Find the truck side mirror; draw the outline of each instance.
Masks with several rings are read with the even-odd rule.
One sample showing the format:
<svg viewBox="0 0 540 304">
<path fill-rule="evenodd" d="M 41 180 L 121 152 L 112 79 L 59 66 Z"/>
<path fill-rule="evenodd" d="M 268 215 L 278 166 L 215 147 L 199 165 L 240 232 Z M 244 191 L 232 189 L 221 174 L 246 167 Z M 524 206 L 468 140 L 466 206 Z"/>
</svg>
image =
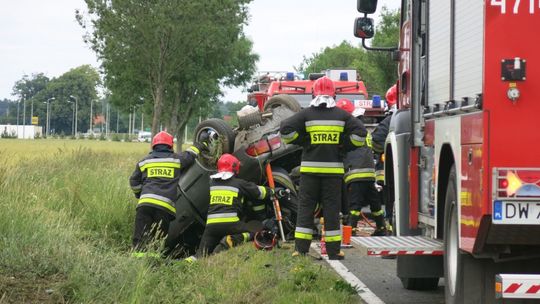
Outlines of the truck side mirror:
<svg viewBox="0 0 540 304">
<path fill-rule="evenodd" d="M 376 11 L 377 5 L 377 0 L 357 0 L 357 8 L 358 12 L 366 14 L 372 14 Z"/>
<path fill-rule="evenodd" d="M 374 22 L 372 18 L 364 17 L 359 17 L 355 19 L 354 30 L 354 36 L 358 38 L 369 39 L 373 37 L 374 35 Z"/>
</svg>

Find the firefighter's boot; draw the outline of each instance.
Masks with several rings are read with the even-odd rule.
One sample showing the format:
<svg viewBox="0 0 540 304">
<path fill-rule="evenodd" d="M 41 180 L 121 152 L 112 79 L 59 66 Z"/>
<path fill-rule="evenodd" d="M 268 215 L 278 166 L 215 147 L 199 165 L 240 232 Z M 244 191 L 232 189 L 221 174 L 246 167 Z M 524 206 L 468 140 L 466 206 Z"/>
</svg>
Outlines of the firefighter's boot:
<svg viewBox="0 0 540 304">
<path fill-rule="evenodd" d="M 337 254 L 333 255 L 329 255 L 328 258 L 330 260 L 343 260 L 345 259 L 345 255 L 343 251 L 341 251 Z"/>
<path fill-rule="evenodd" d="M 214 253 L 218 253 L 222 251 L 227 250 L 233 247 L 235 247 L 241 244 L 249 241 L 252 240 L 252 236 L 248 231 L 244 233 L 232 235 L 228 235 L 222 238 L 220 242 L 216 247 L 214 250 Z"/>
<path fill-rule="evenodd" d="M 352 236 L 356 236 L 357 235 L 358 227 L 358 222 L 360 219 L 360 211 L 351 210 L 349 218 L 348 225 L 352 227 Z"/>
<path fill-rule="evenodd" d="M 376 224 L 376 228 L 374 232 L 370 235 L 373 236 L 384 236 L 388 235 L 385 222 L 384 215 L 384 210 L 380 210 L 372 213 Z"/>
</svg>

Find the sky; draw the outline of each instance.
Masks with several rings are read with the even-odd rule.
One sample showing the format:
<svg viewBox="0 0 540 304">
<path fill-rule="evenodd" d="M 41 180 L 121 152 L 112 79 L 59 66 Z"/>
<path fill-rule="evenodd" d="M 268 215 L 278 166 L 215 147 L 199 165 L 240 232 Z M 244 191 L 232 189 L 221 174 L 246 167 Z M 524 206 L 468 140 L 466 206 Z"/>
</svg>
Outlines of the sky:
<svg viewBox="0 0 540 304">
<path fill-rule="evenodd" d="M 99 64 L 94 53 L 83 41 L 84 31 L 75 20 L 75 9 L 85 9 L 86 5 L 83 0 L 20 0 L 16 1 L 2 0 L 0 4 L 0 99 L 16 99 L 12 94 L 14 83 L 26 74 L 43 73 L 49 77 L 57 77 L 71 69 L 84 64 L 89 64 L 97 68 Z M 362 15 L 356 11 L 356 0 L 254 0 L 250 5 L 250 21 L 245 30 L 246 35 L 254 42 L 254 52 L 260 56 L 257 66 L 259 71 L 291 71 L 302 62 L 304 56 L 308 57 L 326 47 L 336 45 L 345 40 L 355 44 L 360 42 L 352 35 L 354 18 Z M 237 101 L 246 99 L 245 88 L 225 88 L 222 101 Z M 383 4 L 390 8 L 397 8 L 400 1 L 394 0 L 379 0 L 379 11 Z"/>
</svg>

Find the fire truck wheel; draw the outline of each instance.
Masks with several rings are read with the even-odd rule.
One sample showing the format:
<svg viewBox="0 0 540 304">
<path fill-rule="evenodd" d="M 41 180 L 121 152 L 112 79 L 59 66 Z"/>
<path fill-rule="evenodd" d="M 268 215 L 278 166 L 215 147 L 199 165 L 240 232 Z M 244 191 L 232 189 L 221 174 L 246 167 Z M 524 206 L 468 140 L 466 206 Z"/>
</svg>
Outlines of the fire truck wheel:
<svg viewBox="0 0 540 304">
<path fill-rule="evenodd" d="M 295 112 L 300 112 L 301 108 L 300 104 L 291 96 L 283 94 L 279 95 L 276 95 L 267 100 L 267 101 L 264 105 L 264 111 L 270 110 L 277 107 L 282 106 L 284 106 Z"/>
<path fill-rule="evenodd" d="M 450 172 L 446 190 L 444 224 L 444 264 L 445 286 L 445 293 L 446 303 L 462 303 L 463 301 L 463 255 L 460 251 L 459 246 L 459 238 L 457 204 L 456 181 L 456 176 L 455 167 L 452 167 Z"/>
<path fill-rule="evenodd" d="M 208 168 L 213 168 L 218 158 L 224 153 L 233 153 L 235 134 L 231 127 L 223 120 L 214 118 L 203 121 L 197 125 L 194 134 L 194 140 L 197 142 L 203 132 L 207 132 L 209 136 L 208 139 L 208 151 L 203 153 L 199 159 L 204 166 Z"/>
</svg>

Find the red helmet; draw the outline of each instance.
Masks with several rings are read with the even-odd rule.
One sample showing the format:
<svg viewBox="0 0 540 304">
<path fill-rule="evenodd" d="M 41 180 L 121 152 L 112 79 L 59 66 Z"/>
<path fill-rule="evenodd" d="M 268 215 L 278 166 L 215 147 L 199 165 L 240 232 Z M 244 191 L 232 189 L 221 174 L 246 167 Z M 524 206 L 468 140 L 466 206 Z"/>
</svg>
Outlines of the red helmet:
<svg viewBox="0 0 540 304">
<path fill-rule="evenodd" d="M 240 161 L 234 156 L 230 154 L 226 153 L 225 152 L 219 159 L 217 163 L 217 168 L 218 172 L 230 172 L 236 174 L 238 174 L 240 169 Z"/>
<path fill-rule="evenodd" d="M 173 139 L 174 139 L 172 135 L 165 131 L 161 131 L 154 136 L 152 142 L 152 148 L 157 145 L 162 144 L 168 145 L 169 147 L 173 147 Z"/>
<path fill-rule="evenodd" d="M 276 246 L 277 242 L 277 238 L 276 234 L 275 234 L 270 231 L 266 230 L 262 230 L 262 231 L 257 232 L 254 237 L 254 247 L 260 250 L 267 250 L 267 251 L 271 250 Z"/>
<path fill-rule="evenodd" d="M 324 76 L 316 80 L 313 86 L 313 96 L 325 95 L 334 96 L 335 96 L 335 89 L 334 84 L 332 80 L 326 76 Z"/>
<path fill-rule="evenodd" d="M 343 99 L 338 100 L 336 104 L 336 108 L 337 107 L 344 110 L 349 113 L 352 114 L 355 108 L 353 104 L 350 100 L 346 98 L 341 98 Z"/>
<path fill-rule="evenodd" d="M 386 94 L 386 101 L 390 107 L 396 104 L 397 100 L 397 86 L 395 83 L 393 86 L 389 88 Z"/>
</svg>

